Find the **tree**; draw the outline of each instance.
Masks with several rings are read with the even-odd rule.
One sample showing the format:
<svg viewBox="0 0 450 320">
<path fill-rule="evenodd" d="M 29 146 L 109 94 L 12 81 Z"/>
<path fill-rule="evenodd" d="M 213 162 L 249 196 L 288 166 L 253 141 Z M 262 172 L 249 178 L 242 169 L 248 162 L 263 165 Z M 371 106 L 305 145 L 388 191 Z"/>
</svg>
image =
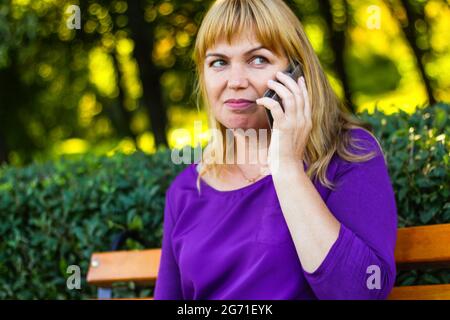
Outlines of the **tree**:
<svg viewBox="0 0 450 320">
<path fill-rule="evenodd" d="M 143 101 L 150 117 L 151 125 L 155 138 L 155 145 L 168 145 L 166 136 L 167 122 L 167 117 L 166 110 L 163 105 L 162 96 L 162 91 L 160 81 L 162 70 L 156 67 L 152 62 L 153 47 L 154 43 L 151 39 L 154 39 L 154 25 L 145 23 L 144 16 L 144 10 L 142 1 L 135 0 L 128 1 L 129 8 L 128 12 L 129 24 L 131 31 L 131 36 L 135 44 L 134 56 L 139 66 L 139 71 L 143 89 Z"/>
<path fill-rule="evenodd" d="M 345 0 L 335 2 L 339 11 L 339 15 L 333 10 L 329 0 L 322 1 L 319 1 L 322 13 L 325 18 L 330 34 L 330 40 L 335 58 L 334 66 L 342 84 L 344 95 L 344 101 L 348 104 L 350 111 L 355 112 L 356 108 L 351 99 L 351 89 L 349 83 L 348 75 L 345 66 L 346 61 L 345 54 L 347 43 L 348 14 L 349 10 L 347 3 Z"/>
<path fill-rule="evenodd" d="M 402 19 L 396 14 L 397 10 L 394 10 L 392 1 L 387 2 L 388 6 L 400 22 L 404 32 L 407 41 L 412 50 L 417 62 L 418 70 L 423 80 L 430 104 L 435 104 L 436 102 L 434 97 L 430 79 L 425 72 L 424 58 L 428 51 L 425 49 L 417 45 L 417 37 L 418 33 L 414 23 L 419 22 L 424 25 L 426 32 L 430 29 L 425 15 L 423 5 L 417 3 L 414 7 L 408 0 L 400 0 L 400 4 L 403 8 L 406 14 L 407 19 L 406 21 Z"/>
</svg>

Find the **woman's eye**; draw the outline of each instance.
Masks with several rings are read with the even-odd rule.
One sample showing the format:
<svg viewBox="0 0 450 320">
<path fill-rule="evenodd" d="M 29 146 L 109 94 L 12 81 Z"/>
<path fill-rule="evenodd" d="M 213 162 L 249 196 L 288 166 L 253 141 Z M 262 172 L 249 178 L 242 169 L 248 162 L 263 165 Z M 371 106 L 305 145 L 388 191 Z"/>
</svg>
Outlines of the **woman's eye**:
<svg viewBox="0 0 450 320">
<path fill-rule="evenodd" d="M 224 63 L 226 62 L 222 59 L 218 59 L 213 61 L 208 65 L 211 67 L 221 67 L 224 66 L 216 63 L 222 62 Z M 250 61 L 254 61 L 259 59 L 261 60 L 262 58 L 262 63 L 255 63 L 258 65 L 263 63 L 267 63 L 268 61 L 265 57 L 261 56 L 256 56 Z"/>
<path fill-rule="evenodd" d="M 218 59 L 219 60 L 215 60 L 210 63 L 210 67 L 220 67 L 220 65 L 213 65 L 217 62 L 221 62 L 220 61 L 224 62 L 224 60 Z"/>
<path fill-rule="evenodd" d="M 267 62 L 269 61 L 265 58 L 261 56 L 256 56 L 254 60 L 261 59 L 265 62 Z"/>
</svg>

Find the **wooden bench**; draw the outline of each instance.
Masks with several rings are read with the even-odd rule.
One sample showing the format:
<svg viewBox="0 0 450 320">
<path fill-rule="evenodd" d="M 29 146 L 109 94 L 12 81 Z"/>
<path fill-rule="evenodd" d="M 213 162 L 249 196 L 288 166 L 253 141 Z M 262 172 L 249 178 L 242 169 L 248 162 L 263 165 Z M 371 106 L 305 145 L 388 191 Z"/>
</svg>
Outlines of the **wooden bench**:
<svg viewBox="0 0 450 320">
<path fill-rule="evenodd" d="M 87 279 L 88 283 L 99 287 L 99 298 L 111 298 L 109 287 L 114 283 L 132 281 L 139 285 L 150 285 L 156 282 L 160 261 L 161 249 L 148 249 L 150 250 L 119 251 L 98 253 L 94 253 L 91 258 Z M 395 251 L 395 257 L 398 270 L 450 267 L 450 224 L 433 225 L 402 228 L 398 229 L 397 245 Z M 450 300 L 450 284 L 436 284 L 434 285 L 422 285 L 394 287 L 388 299 L 393 300 Z"/>
</svg>

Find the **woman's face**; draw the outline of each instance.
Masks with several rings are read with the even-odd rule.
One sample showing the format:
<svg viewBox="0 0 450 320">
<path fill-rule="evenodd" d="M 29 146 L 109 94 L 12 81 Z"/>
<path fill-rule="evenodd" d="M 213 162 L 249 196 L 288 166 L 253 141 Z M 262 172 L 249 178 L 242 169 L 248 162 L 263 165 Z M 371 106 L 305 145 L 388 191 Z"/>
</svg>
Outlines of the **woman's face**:
<svg viewBox="0 0 450 320">
<path fill-rule="evenodd" d="M 265 108 L 256 104 L 255 100 L 262 97 L 267 88 L 267 81 L 275 78 L 276 72 L 285 70 L 288 65 L 288 59 L 284 56 L 280 57 L 268 49 L 262 47 L 252 32 L 243 36 L 234 38 L 230 45 L 223 39 L 219 39 L 213 48 L 207 49 L 204 65 L 204 80 L 209 102 L 216 119 L 227 128 L 258 129 L 269 129 Z M 249 100 L 247 104 L 233 103 L 233 100 Z"/>
</svg>

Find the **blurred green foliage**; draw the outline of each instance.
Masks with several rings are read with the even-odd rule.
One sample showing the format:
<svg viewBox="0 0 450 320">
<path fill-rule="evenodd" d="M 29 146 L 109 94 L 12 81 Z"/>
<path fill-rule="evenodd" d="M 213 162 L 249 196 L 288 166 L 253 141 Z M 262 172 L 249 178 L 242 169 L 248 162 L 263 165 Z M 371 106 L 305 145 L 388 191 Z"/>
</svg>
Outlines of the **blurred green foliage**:
<svg viewBox="0 0 450 320">
<path fill-rule="evenodd" d="M 349 72 L 353 75 L 351 84 L 355 91 L 364 92 L 368 94 L 375 95 L 394 90 L 398 87 L 401 77 L 397 68 L 393 61 L 383 56 L 375 55 L 365 59 L 361 59 L 357 57 L 354 58 L 354 63 L 348 64 Z M 370 73 L 370 77 L 366 76 Z"/>
<path fill-rule="evenodd" d="M 166 141 L 169 147 L 179 147 L 187 142 L 194 118 L 206 119 L 203 111 L 197 114 L 193 99 L 193 67 L 191 55 L 200 21 L 213 0 L 64 0 L 46 1 L 14 0 L 0 2 L 0 160 L 16 165 L 24 165 L 36 160 L 55 159 L 64 154 L 81 154 L 87 152 L 104 154 L 112 150 L 134 151 L 140 150 L 150 154 Z M 345 86 L 351 95 L 345 98 L 356 106 L 356 111 L 372 110 L 375 103 L 386 113 L 393 113 L 400 109 L 412 113 L 415 107 L 427 101 L 426 82 L 432 87 L 433 94 L 438 101 L 450 101 L 450 73 L 442 71 L 450 68 L 450 45 L 448 39 L 450 24 L 450 8 L 445 0 L 420 1 L 416 0 L 399 1 L 395 0 L 340 1 L 286 0 L 300 19 L 334 89 L 342 98 Z M 81 12 L 81 29 L 68 29 L 66 22 L 70 15 L 65 12 L 69 5 L 79 5 Z M 404 4 L 409 4 L 415 14 L 410 22 Z M 421 49 L 418 55 L 413 47 Z"/>
<path fill-rule="evenodd" d="M 0 169 L 0 291 L 0 299 L 10 298 L 29 299 L 79 299 L 96 297 L 95 288 L 87 285 L 85 280 L 91 253 L 108 250 L 114 235 L 125 230 L 133 230 L 141 236 L 142 242 L 128 241 L 124 248 L 133 249 L 160 247 L 161 243 L 165 193 L 172 180 L 186 166 L 172 164 L 170 149 L 162 149 L 150 156 L 140 152 L 129 155 L 118 153 L 110 157 L 83 156 L 78 159 L 61 159 L 57 161 L 30 165 L 23 168 L 4 166 Z M 450 222 L 449 186 L 450 182 L 449 161 L 449 127 L 448 115 L 450 107 L 447 103 L 419 108 L 412 116 L 406 113 L 387 115 L 377 110 L 373 114 L 363 113 L 361 117 L 372 125 L 385 153 L 391 178 L 396 196 L 399 218 L 399 227 Z M 398 284 L 450 282 L 448 271 L 422 272 L 421 271 L 399 272 Z M 66 269 L 68 265 L 80 265 L 82 275 L 82 290 L 68 290 L 66 286 Z M 129 287 L 117 288 L 116 295 L 130 296 L 134 294 Z M 148 291 L 141 294 L 152 294 Z"/>
<path fill-rule="evenodd" d="M 390 176 L 396 191 L 399 216 L 399 227 L 421 224 L 430 224 L 450 222 L 450 154 L 450 142 L 448 138 L 450 133 L 450 124 L 448 118 L 450 108 L 448 104 L 441 103 L 419 109 L 411 115 L 401 111 L 397 114 L 388 116 L 377 110 L 372 114 L 365 113 L 360 116 L 372 125 L 386 155 Z"/>
</svg>

